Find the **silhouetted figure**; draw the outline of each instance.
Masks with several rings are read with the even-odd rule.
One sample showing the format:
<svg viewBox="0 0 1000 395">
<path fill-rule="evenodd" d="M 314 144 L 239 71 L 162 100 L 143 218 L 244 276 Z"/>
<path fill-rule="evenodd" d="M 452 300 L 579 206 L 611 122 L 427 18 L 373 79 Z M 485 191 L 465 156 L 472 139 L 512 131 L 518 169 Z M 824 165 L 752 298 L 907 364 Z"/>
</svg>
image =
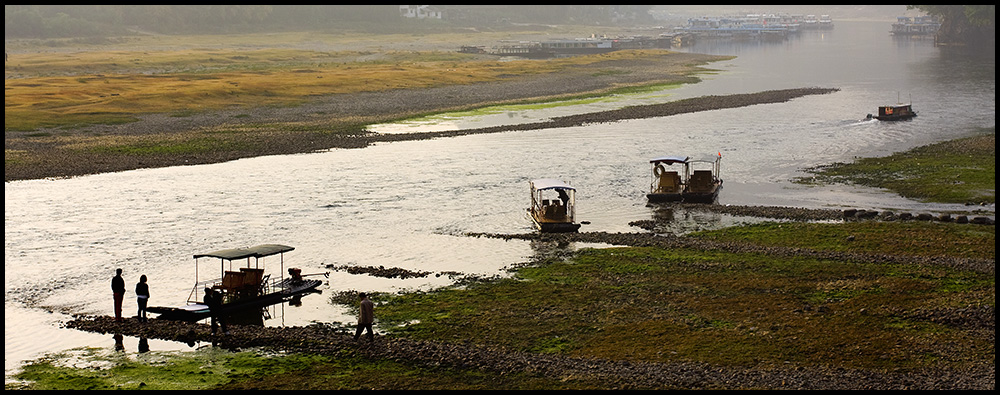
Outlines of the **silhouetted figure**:
<svg viewBox="0 0 1000 395">
<path fill-rule="evenodd" d="M 116 270 L 116 274 L 113 278 L 111 284 L 114 298 L 115 321 L 122 321 L 122 305 L 125 292 L 125 283 L 122 277 L 122 269 L 120 268 Z"/>
<path fill-rule="evenodd" d="M 373 302 L 368 297 L 366 293 L 360 293 L 359 296 L 361 300 L 359 308 L 359 317 L 357 329 L 354 338 L 355 342 L 359 339 L 363 331 L 367 330 L 367 336 L 370 341 L 374 341 L 373 324 L 374 318 L 373 307 Z"/>
<path fill-rule="evenodd" d="M 568 204 L 570 199 L 568 194 L 565 190 L 559 189 L 557 191 L 559 198 L 562 202 L 563 207 L 568 207 Z"/>
<path fill-rule="evenodd" d="M 148 339 L 144 337 L 140 337 L 139 339 L 138 350 L 139 353 L 145 353 L 150 351 L 148 340 Z"/>
<path fill-rule="evenodd" d="M 135 292 L 137 296 L 138 311 L 137 316 L 141 322 L 146 322 L 147 318 L 146 309 L 149 296 L 149 288 L 147 282 L 147 278 L 145 275 L 141 275 L 139 283 L 136 284 Z"/>
<path fill-rule="evenodd" d="M 228 334 L 227 326 L 221 310 L 222 308 L 222 297 L 224 296 L 210 288 L 205 288 L 205 293 L 204 302 L 209 308 L 211 319 L 211 331 L 214 336 L 217 332 L 217 328 L 220 327 L 224 333 Z"/>
</svg>

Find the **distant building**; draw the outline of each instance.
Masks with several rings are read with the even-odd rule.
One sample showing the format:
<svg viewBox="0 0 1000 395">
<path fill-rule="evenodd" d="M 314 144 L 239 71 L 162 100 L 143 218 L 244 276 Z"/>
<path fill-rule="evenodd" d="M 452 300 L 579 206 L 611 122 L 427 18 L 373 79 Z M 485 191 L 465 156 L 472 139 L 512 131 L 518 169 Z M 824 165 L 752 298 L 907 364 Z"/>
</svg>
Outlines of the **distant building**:
<svg viewBox="0 0 1000 395">
<path fill-rule="evenodd" d="M 891 34 L 899 36 L 931 36 L 935 35 L 942 25 L 935 16 L 918 16 L 913 18 L 905 17 L 898 17 L 896 23 L 892 24 Z"/>
<path fill-rule="evenodd" d="M 407 18 L 428 19 L 444 19 L 443 11 L 436 9 L 432 6 L 428 5 L 400 5 L 400 15 Z"/>
</svg>

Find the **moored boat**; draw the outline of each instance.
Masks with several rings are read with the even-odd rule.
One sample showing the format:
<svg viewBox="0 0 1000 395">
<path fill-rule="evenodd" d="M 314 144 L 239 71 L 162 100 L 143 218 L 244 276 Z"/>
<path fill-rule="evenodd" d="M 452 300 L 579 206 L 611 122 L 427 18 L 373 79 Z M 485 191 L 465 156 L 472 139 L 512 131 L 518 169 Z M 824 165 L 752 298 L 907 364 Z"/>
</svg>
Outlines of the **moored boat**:
<svg viewBox="0 0 1000 395">
<path fill-rule="evenodd" d="M 582 226 L 575 221 L 575 197 L 576 189 L 563 181 L 556 179 L 538 179 L 530 181 L 531 200 L 528 215 L 531 219 L 536 229 L 544 233 L 556 233 L 575 232 Z"/>
<path fill-rule="evenodd" d="M 687 164 L 690 170 L 690 174 L 683 192 L 683 201 L 693 203 L 712 203 L 716 201 L 722 186 L 723 181 L 720 177 L 720 172 L 721 152 L 719 154 L 710 159 L 698 160 L 688 160 Z"/>
<path fill-rule="evenodd" d="M 650 190 L 647 194 L 647 198 L 649 202 L 654 203 L 676 201 L 682 200 L 684 189 L 687 184 L 688 170 L 688 162 L 689 158 L 685 156 L 664 156 L 651 159 L 650 162 L 652 168 L 651 173 L 652 179 L 650 185 Z"/>
<path fill-rule="evenodd" d="M 197 321 L 211 317 L 211 311 L 203 299 L 203 289 L 209 289 L 220 295 L 222 303 L 220 314 L 229 315 L 261 308 L 293 299 L 309 293 L 317 292 L 316 288 L 323 283 L 319 280 L 304 278 L 312 275 L 302 275 L 300 269 L 289 268 L 287 277 L 284 273 L 284 253 L 294 250 L 294 247 L 277 244 L 263 244 L 251 247 L 226 249 L 194 255 L 195 263 L 195 284 L 188 297 L 186 304 L 176 307 L 152 306 L 147 309 L 150 313 L 159 314 L 157 318 L 188 321 Z M 199 279 L 199 262 L 200 258 L 216 258 L 220 260 L 221 277 L 204 280 Z M 280 270 L 274 279 L 265 269 L 263 259 L 276 255 L 280 261 Z M 238 266 L 241 260 L 246 260 L 246 266 L 233 270 L 234 261 Z"/>
</svg>

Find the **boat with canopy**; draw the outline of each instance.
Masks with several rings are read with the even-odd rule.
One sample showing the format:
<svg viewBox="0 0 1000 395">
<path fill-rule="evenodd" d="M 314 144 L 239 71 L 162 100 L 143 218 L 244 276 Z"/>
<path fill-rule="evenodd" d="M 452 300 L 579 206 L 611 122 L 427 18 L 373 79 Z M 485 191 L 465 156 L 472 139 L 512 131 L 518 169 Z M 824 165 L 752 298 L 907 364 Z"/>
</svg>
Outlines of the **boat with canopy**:
<svg viewBox="0 0 1000 395">
<path fill-rule="evenodd" d="M 184 305 L 177 307 L 152 306 L 147 309 L 150 313 L 159 314 L 158 318 L 191 321 L 196 321 L 211 317 L 209 306 L 203 302 L 204 290 L 208 289 L 221 295 L 222 303 L 222 314 L 232 314 L 246 310 L 258 309 L 293 299 L 309 293 L 317 292 L 316 288 L 322 284 L 321 280 L 304 278 L 319 275 L 328 276 L 328 273 L 305 275 L 297 268 L 289 268 L 286 277 L 284 255 L 295 247 L 278 244 L 262 244 L 250 247 L 224 249 L 194 255 L 195 263 L 195 283 Z M 220 263 L 218 277 L 211 276 L 209 280 L 202 280 L 199 260 L 205 258 L 216 258 Z M 279 272 L 265 270 L 264 260 L 270 256 L 278 259 Z"/>
<path fill-rule="evenodd" d="M 575 199 L 576 189 L 561 180 L 548 178 L 549 179 L 538 179 L 530 181 L 531 200 L 528 214 L 537 229 L 543 233 L 577 232 L 581 225 L 575 221 Z"/>
</svg>

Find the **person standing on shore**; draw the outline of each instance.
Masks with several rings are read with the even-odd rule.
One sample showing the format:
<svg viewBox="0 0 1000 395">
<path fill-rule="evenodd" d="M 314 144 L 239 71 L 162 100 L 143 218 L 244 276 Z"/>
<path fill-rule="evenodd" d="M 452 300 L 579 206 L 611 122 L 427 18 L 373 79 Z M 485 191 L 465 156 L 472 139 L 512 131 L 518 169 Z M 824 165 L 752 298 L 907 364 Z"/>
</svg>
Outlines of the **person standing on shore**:
<svg viewBox="0 0 1000 395">
<path fill-rule="evenodd" d="M 141 322 L 146 322 L 147 318 L 146 309 L 149 296 L 149 288 L 147 282 L 147 278 L 145 275 L 141 275 L 139 283 L 136 284 L 135 292 L 137 296 L 138 311 L 137 316 Z"/>
<path fill-rule="evenodd" d="M 205 293 L 204 302 L 209 308 L 211 327 L 211 332 L 214 336 L 217 332 L 217 328 L 221 326 L 222 331 L 225 335 L 229 333 L 227 327 L 222 311 L 223 295 L 210 288 L 205 287 Z"/>
<path fill-rule="evenodd" d="M 125 283 L 122 274 L 123 270 L 120 268 L 116 270 L 116 275 L 112 278 L 111 286 L 114 297 L 115 321 L 122 321 L 122 307 L 124 295 L 126 290 L 125 287 Z"/>
<path fill-rule="evenodd" d="M 363 331 L 367 330 L 367 336 L 370 341 L 374 341 L 373 324 L 374 318 L 373 307 L 373 302 L 368 298 L 367 294 L 362 292 L 358 295 L 361 299 L 359 309 L 359 319 L 357 329 L 354 338 L 356 342 L 359 338 Z"/>
</svg>

